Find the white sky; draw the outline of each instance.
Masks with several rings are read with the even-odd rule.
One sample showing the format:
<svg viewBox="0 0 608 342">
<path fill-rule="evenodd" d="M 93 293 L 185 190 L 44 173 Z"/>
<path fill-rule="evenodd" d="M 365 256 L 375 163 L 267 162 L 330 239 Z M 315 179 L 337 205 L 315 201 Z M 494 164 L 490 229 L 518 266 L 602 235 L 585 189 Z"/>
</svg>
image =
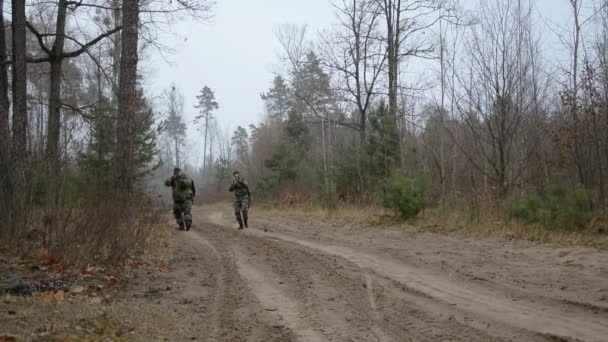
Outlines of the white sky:
<svg viewBox="0 0 608 342">
<path fill-rule="evenodd" d="M 217 0 L 217 4 L 212 22 L 202 23 L 186 21 L 175 25 L 176 38 L 165 43 L 175 48 L 175 53 L 166 56 L 170 64 L 157 54 L 145 63 L 152 66 L 146 81 L 149 95 L 158 95 L 173 82 L 185 97 L 185 119 L 190 124 L 197 110 L 193 107 L 196 101 L 195 97 L 203 86 L 207 85 L 214 90 L 220 107 L 216 114 L 220 125 L 231 132 L 238 125 L 245 126 L 260 121 L 263 111 L 263 104 L 259 95 L 268 89 L 274 76 L 273 71 L 278 62 L 277 54 L 279 47 L 272 30 L 283 23 L 304 24 L 309 26 L 311 35 L 335 22 L 334 9 L 328 0 Z M 543 18 L 541 24 L 549 21 L 560 25 L 566 24 L 569 19 L 567 0 L 536 0 L 537 10 Z M 200 133 L 190 128 L 188 147 L 193 152 L 202 151 Z M 546 37 L 543 42 L 550 49 L 559 44 L 552 30 L 544 27 L 542 36 Z M 462 0 L 467 5 L 476 4 L 479 0 Z"/>
<path fill-rule="evenodd" d="M 210 23 L 185 22 L 176 26 L 175 30 L 181 38 L 176 38 L 175 53 L 166 57 L 170 64 L 158 56 L 153 57 L 152 67 L 153 71 L 147 82 L 149 93 L 158 95 L 174 81 L 185 97 L 185 119 L 191 122 L 197 110 L 193 107 L 196 103 L 195 97 L 203 86 L 207 85 L 213 89 L 219 104 L 216 116 L 221 126 L 231 131 L 239 125 L 246 126 L 260 121 L 264 107 L 259 95 L 270 87 L 279 49 L 273 31 L 276 26 L 285 23 L 304 24 L 309 25 L 312 32 L 330 24 L 334 18 L 333 9 L 328 0 L 218 0 L 214 18 Z M 199 150 L 197 132 L 193 129 L 189 130 L 190 149 Z"/>
</svg>

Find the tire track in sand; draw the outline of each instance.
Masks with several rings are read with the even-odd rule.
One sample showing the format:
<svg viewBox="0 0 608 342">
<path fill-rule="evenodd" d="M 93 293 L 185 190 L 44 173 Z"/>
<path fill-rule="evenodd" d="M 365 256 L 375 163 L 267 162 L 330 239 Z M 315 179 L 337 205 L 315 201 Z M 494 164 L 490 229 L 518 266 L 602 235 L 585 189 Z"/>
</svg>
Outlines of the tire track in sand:
<svg viewBox="0 0 608 342">
<path fill-rule="evenodd" d="M 263 233 L 252 230 L 252 234 L 257 234 L 293 243 L 325 253 L 346 259 L 356 264 L 360 267 L 395 280 L 418 292 L 423 293 L 431 297 L 477 315 L 482 318 L 490 319 L 507 325 L 550 336 L 575 338 L 587 341 L 600 342 L 605 341 L 608 334 L 608 321 L 598 315 L 582 310 L 565 309 L 540 305 L 536 303 L 519 303 L 511 299 L 503 297 L 498 293 L 470 284 L 460 284 L 446 277 L 424 272 L 424 270 L 416 268 L 387 259 L 357 251 L 347 247 L 326 245 L 304 240 L 281 234 L 267 232 Z"/>
<path fill-rule="evenodd" d="M 235 251 L 236 263 L 239 274 L 245 279 L 251 290 L 266 311 L 270 311 L 277 324 L 283 324 L 293 332 L 296 336 L 298 341 L 305 342 L 318 342 L 325 340 L 313 330 L 300 318 L 301 314 L 296 303 L 278 289 L 272 283 L 268 281 L 268 275 L 261 272 L 252 264 L 247 261 L 247 257 L 239 252 Z"/>
</svg>

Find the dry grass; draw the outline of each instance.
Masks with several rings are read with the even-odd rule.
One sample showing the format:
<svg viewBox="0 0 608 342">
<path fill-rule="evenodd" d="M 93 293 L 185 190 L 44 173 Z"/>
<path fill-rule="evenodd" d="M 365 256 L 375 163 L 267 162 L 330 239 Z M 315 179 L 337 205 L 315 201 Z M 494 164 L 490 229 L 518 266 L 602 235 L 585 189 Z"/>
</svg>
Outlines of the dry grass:
<svg viewBox="0 0 608 342">
<path fill-rule="evenodd" d="M 441 233 L 452 232 L 460 232 L 472 236 L 497 236 L 512 239 L 517 239 L 540 242 L 560 246 L 582 246 L 608 250 L 608 234 L 600 232 L 596 229 L 573 230 L 550 229 L 540 225 L 527 225 L 514 220 L 507 222 L 501 218 L 499 213 L 488 210 L 476 220 L 472 220 L 465 212 L 456 210 L 443 211 L 435 208 L 426 212 L 416 220 L 415 225 L 422 230 Z"/>
<path fill-rule="evenodd" d="M 472 220 L 467 213 L 461 210 L 449 210 L 431 209 L 424 212 L 415 220 L 407 223 L 416 226 L 419 230 L 440 233 L 447 233 L 458 232 L 468 236 L 491 237 L 499 237 L 540 242 L 558 246 L 582 246 L 608 250 L 608 232 L 597 228 L 589 229 L 580 231 L 554 230 L 538 225 L 526 225 L 515 221 L 505 222 L 497 211 L 491 208 L 486 208 L 477 220 Z M 312 217 L 374 225 L 394 224 L 398 223 L 388 215 L 384 209 L 375 207 L 360 208 L 344 206 L 334 210 L 329 210 L 318 206 L 310 205 L 301 206 L 293 205 L 281 207 L 264 207 L 257 209 L 268 215 L 278 216 L 282 215 Z M 596 218 L 593 222 L 605 222 L 605 218 Z"/>
<path fill-rule="evenodd" d="M 163 336 L 164 332 L 160 327 L 162 323 L 161 317 L 156 317 L 148 313 L 142 314 L 141 309 L 125 304 L 116 303 L 103 305 L 99 304 L 64 302 L 53 302 L 34 297 L 11 297 L 5 296 L 0 298 L 0 306 L 5 305 L 10 313 L 5 316 L 0 324 L 0 336 L 6 336 L 6 340 L 25 341 L 117 341 L 158 340 L 158 336 Z"/>
<path fill-rule="evenodd" d="M 287 206 L 283 207 L 265 206 L 259 208 L 257 211 L 270 216 L 279 216 L 283 215 L 292 216 L 313 217 L 320 218 L 375 225 L 381 222 L 386 216 L 384 209 L 375 207 L 367 207 L 363 208 L 351 207 L 342 207 L 332 210 L 316 206 L 308 205 L 306 206 Z"/>
<path fill-rule="evenodd" d="M 0 241 L 5 248 L 0 248 L 0 254 L 7 256 L 14 256 L 24 260 L 48 259 L 49 264 L 61 264 L 63 268 L 80 268 L 89 264 L 104 265 L 117 265 L 150 249 L 151 244 L 168 240 L 167 236 L 161 236 L 165 230 L 166 212 L 152 207 L 136 206 L 127 208 L 117 201 L 106 200 L 90 205 L 85 204 L 77 206 L 59 208 L 54 212 L 55 228 L 51 230 L 45 223 L 47 216 L 43 209 L 31 210 L 28 230 L 20 237 Z"/>
</svg>

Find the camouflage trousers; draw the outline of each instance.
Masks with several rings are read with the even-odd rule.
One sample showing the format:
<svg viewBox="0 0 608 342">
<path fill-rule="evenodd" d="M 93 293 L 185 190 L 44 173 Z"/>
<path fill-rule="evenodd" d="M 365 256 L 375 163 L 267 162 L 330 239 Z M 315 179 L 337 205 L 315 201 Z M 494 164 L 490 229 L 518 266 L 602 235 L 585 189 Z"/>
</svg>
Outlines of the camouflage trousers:
<svg viewBox="0 0 608 342">
<path fill-rule="evenodd" d="M 249 200 L 249 196 L 244 196 L 240 197 L 236 197 L 234 203 L 235 216 L 238 223 L 242 225 L 243 221 L 247 222 L 248 218 Z"/>
<path fill-rule="evenodd" d="M 173 210 L 173 214 L 178 224 L 182 224 L 181 217 L 182 212 L 183 212 L 185 221 L 192 221 L 191 210 L 193 203 L 192 199 L 187 199 L 189 200 L 181 201 L 175 201 L 174 203 Z"/>
</svg>

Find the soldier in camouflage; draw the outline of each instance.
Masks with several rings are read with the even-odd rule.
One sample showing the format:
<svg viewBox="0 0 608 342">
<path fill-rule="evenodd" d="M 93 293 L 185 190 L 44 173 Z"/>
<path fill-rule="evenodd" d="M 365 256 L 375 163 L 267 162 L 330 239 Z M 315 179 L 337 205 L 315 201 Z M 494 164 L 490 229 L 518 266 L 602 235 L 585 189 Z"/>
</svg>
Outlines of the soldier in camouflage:
<svg viewBox="0 0 608 342">
<path fill-rule="evenodd" d="M 233 174 L 233 181 L 229 189 L 230 192 L 234 192 L 235 196 L 235 200 L 234 204 L 235 214 L 236 219 L 239 225 L 239 230 L 243 229 L 243 227 L 248 228 L 248 211 L 250 203 L 250 194 L 249 189 L 247 183 L 245 179 L 241 177 L 239 172 L 235 171 Z"/>
<path fill-rule="evenodd" d="M 173 213 L 180 230 L 189 230 L 191 226 L 192 222 L 191 210 L 196 191 L 194 183 L 192 179 L 184 173 L 181 172 L 180 168 L 176 167 L 174 170 L 174 175 L 165 181 L 165 185 L 172 188 L 172 197 L 174 202 Z"/>
</svg>

